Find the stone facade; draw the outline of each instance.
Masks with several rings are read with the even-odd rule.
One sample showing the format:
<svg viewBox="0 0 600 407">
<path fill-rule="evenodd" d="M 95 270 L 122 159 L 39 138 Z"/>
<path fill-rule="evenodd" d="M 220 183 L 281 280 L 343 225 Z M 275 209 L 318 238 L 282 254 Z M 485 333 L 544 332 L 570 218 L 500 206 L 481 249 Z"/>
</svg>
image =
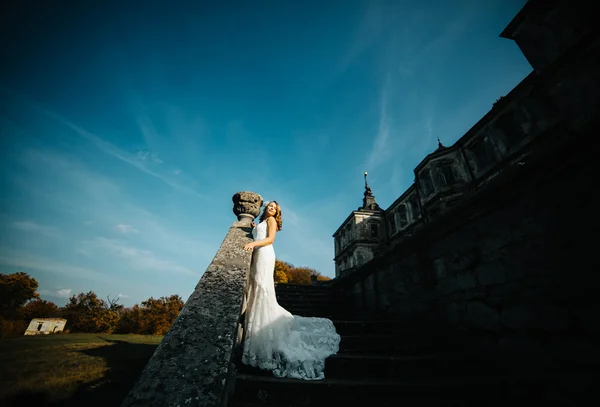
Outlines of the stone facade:
<svg viewBox="0 0 600 407">
<path fill-rule="evenodd" d="M 591 191 L 596 183 L 600 95 L 600 37 L 583 10 L 571 4 L 568 12 L 563 8 L 566 2 L 531 0 L 501 35 L 516 40 L 535 70 L 508 94 L 496 101 L 489 112 L 452 146 L 439 148 L 427 156 L 415 169 L 415 183 L 382 214 L 387 223 L 387 236 L 371 250 L 380 252 L 370 262 L 339 275 L 334 286 L 355 317 L 400 320 L 426 320 L 477 336 L 478 344 L 511 351 L 518 350 L 586 363 L 597 361 L 591 356 L 599 353 L 594 341 L 600 334 L 600 324 L 595 316 L 600 310 L 597 294 L 599 262 L 595 253 L 593 234 L 600 229 L 600 219 L 596 214 L 599 199 Z M 336 268 L 344 269 L 337 263 L 344 256 L 336 256 Z M 568 26 L 576 20 L 578 27 Z"/>
<path fill-rule="evenodd" d="M 24 334 L 25 335 L 34 335 L 45 334 L 58 333 L 63 331 L 67 321 L 66 319 L 56 318 L 33 318 L 30 323 Z"/>
<path fill-rule="evenodd" d="M 416 233 L 425 225 L 451 210 L 454 206 L 477 196 L 479 190 L 504 171 L 527 164 L 527 158 L 540 143 L 560 143 L 571 137 L 570 132 L 583 130 L 595 116 L 600 102 L 600 77 L 597 73 L 597 56 L 600 52 L 596 30 L 584 24 L 588 19 L 577 20 L 574 15 L 584 14 L 585 10 L 573 11 L 574 7 L 567 7 L 565 2 L 556 0 L 547 1 L 531 0 L 502 33 L 503 37 L 515 39 L 535 69 L 508 94 L 498 99 L 487 114 L 453 145 L 448 147 L 441 145 L 414 168 L 415 183 L 384 212 L 379 208 L 370 212 L 363 207 L 351 214 L 334 234 L 336 277 L 346 275 L 364 262 L 359 261 L 358 248 L 368 254 L 360 259 L 372 259 L 376 253 L 384 253 Z M 383 222 L 380 238 L 359 242 L 363 237 L 358 226 L 368 220 L 378 223 Z M 544 50 L 550 54 L 544 57 L 539 53 Z M 569 26 L 575 21 L 579 21 L 576 28 Z M 555 34 L 548 34 L 549 29 L 555 30 Z M 560 41 L 558 45 L 552 45 L 552 41 Z"/>
<path fill-rule="evenodd" d="M 365 189 L 363 201 L 363 205 L 360 207 L 349 216 L 333 235 L 335 244 L 336 277 L 347 274 L 356 268 L 366 263 L 378 255 L 382 245 L 386 240 L 387 233 L 385 229 L 386 227 L 385 214 L 378 205 L 367 182 L 367 173 L 365 173 Z"/>
</svg>

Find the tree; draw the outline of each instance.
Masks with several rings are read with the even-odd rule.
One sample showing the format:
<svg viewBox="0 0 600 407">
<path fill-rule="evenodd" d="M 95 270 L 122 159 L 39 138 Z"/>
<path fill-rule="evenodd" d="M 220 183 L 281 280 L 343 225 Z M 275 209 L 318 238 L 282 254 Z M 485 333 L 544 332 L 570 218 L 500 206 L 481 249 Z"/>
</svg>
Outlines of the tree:
<svg viewBox="0 0 600 407">
<path fill-rule="evenodd" d="M 130 308 L 125 308 L 121 310 L 119 322 L 117 332 L 124 334 L 132 333 L 139 334 L 145 333 L 148 331 L 147 326 L 148 325 L 144 319 L 142 314 L 142 310 L 138 304 L 136 304 Z"/>
<path fill-rule="evenodd" d="M 300 284 L 309 285 L 311 281 L 312 269 L 301 267 L 295 267 L 291 269 L 290 275 L 291 273 L 291 278 L 288 283 L 295 284 Z"/>
<path fill-rule="evenodd" d="M 63 312 L 68 321 L 69 326 L 75 331 L 93 333 L 112 333 L 117 328 L 119 320 L 119 314 L 115 310 L 111 310 L 109 305 L 102 299 L 97 297 L 95 293 L 91 291 L 87 293 L 81 293 L 71 297 L 68 304 L 63 308 Z"/>
<path fill-rule="evenodd" d="M 274 274 L 274 282 L 277 284 L 281 283 L 284 284 L 288 283 L 288 277 L 285 272 L 284 272 L 280 270 L 276 270 Z"/>
<path fill-rule="evenodd" d="M 331 279 L 330 277 L 322 275 L 322 274 L 317 271 L 313 269 L 309 269 L 311 270 L 311 276 L 315 277 L 317 281 L 330 281 Z"/>
<path fill-rule="evenodd" d="M 39 318 L 56 317 L 59 313 L 59 309 L 57 305 L 52 302 L 40 299 L 36 299 L 29 302 L 19 309 L 19 313 L 23 319 L 29 321 L 34 318 Z"/>
<path fill-rule="evenodd" d="M 10 274 L 0 274 L 0 315 L 7 317 L 14 317 L 18 309 L 31 299 L 39 298 L 39 294 L 35 291 L 38 289 L 38 282 L 26 273 L 21 272 Z"/>
<path fill-rule="evenodd" d="M 116 312 L 120 314 L 123 310 L 124 306 L 120 304 L 118 304 L 119 298 L 118 296 L 114 297 L 111 300 L 110 296 L 107 296 L 107 308 L 112 311 Z"/>
<path fill-rule="evenodd" d="M 296 267 L 289 263 L 279 260 L 275 260 L 274 279 L 274 283 L 306 284 L 305 285 L 311 284 L 311 280 L 314 275 L 317 281 L 328 281 L 332 279 L 322 275 L 314 269 L 307 267 Z"/>
<path fill-rule="evenodd" d="M 291 276 L 290 270 L 293 266 L 291 264 L 278 260 L 275 261 L 274 278 L 274 283 L 288 283 Z"/>
<path fill-rule="evenodd" d="M 172 295 L 169 297 L 162 297 L 158 299 L 151 298 L 141 303 L 141 321 L 143 321 L 144 329 L 141 333 L 157 335 L 162 335 L 166 334 L 184 306 L 184 302 L 179 295 Z"/>
<path fill-rule="evenodd" d="M 275 260 L 275 269 L 273 272 L 273 280 L 277 283 L 288 283 L 292 277 L 291 270 L 294 266 L 289 263 L 279 260 Z"/>
</svg>

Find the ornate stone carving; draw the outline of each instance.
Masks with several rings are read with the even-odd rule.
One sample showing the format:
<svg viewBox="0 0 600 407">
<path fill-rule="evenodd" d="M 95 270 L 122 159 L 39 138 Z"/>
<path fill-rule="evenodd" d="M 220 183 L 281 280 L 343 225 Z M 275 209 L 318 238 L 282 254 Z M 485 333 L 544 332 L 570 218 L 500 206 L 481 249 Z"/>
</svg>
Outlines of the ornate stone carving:
<svg viewBox="0 0 600 407">
<path fill-rule="evenodd" d="M 234 194 L 232 198 L 233 204 L 233 211 L 240 222 L 249 224 L 259 215 L 263 200 L 260 195 L 249 191 L 242 191 Z"/>
</svg>

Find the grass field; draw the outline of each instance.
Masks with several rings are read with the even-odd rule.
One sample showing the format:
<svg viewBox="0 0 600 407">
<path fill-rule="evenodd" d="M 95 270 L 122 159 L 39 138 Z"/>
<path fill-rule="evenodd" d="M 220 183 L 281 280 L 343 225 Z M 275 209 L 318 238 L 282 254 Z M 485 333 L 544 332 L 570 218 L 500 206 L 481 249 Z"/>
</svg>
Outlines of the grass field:
<svg viewBox="0 0 600 407">
<path fill-rule="evenodd" d="M 92 406 L 118 406 L 137 379 L 162 337 L 158 336 L 83 334 L 60 334 L 62 335 L 31 336 L 0 340 L 0 406 L 7 406 Z"/>
</svg>

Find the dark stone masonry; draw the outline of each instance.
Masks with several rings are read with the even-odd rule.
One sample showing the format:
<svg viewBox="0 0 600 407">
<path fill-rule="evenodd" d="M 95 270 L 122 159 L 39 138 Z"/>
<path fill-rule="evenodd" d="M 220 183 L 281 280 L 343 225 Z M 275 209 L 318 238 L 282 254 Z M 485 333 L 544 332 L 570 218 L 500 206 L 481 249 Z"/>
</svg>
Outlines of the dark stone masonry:
<svg viewBox="0 0 600 407">
<path fill-rule="evenodd" d="M 263 201 L 259 195 L 249 192 L 234 194 L 234 212 L 240 220 L 231 227 L 215 257 L 207 269 L 173 325 L 163 339 L 138 380 L 121 406 L 163 406 L 167 407 L 186 406 L 225 406 L 232 391 L 230 387 L 234 382 L 235 369 L 232 365 L 232 359 L 239 340 L 239 323 L 242 310 L 245 286 L 252 254 L 242 250 L 244 245 L 252 240 L 250 221 L 257 216 Z"/>
<path fill-rule="evenodd" d="M 352 304 L 350 313 L 355 317 L 408 321 L 420 319 L 443 329 L 453 328 L 479 340 L 475 345 L 507 351 L 544 353 L 548 356 L 591 362 L 600 355 L 598 347 L 600 305 L 597 298 L 600 265 L 595 251 L 600 223 L 595 212 L 600 201 L 589 192 L 595 178 L 595 155 L 592 149 L 581 149 L 580 142 L 591 141 L 595 133 L 590 133 L 586 139 L 575 139 L 571 146 L 540 162 L 531 162 L 512 173 L 499 177 L 474 200 L 449 212 L 421 230 L 418 234 L 390 249 L 388 253 L 371 261 L 347 276 L 336 281 L 335 286 L 348 304 Z"/>
<path fill-rule="evenodd" d="M 450 340 L 477 349 L 522 358 L 540 358 L 550 365 L 564 362 L 589 365 L 600 362 L 600 300 L 600 262 L 596 253 L 600 226 L 597 172 L 600 94 L 600 36 L 589 6 L 559 0 L 530 0 L 500 35 L 516 42 L 534 70 L 508 94 L 498 99 L 487 114 L 452 146 L 440 145 L 415 168 L 415 183 L 387 209 L 362 207 L 352 213 L 334 234 L 335 245 L 336 279 L 333 284 L 339 298 L 349 306 L 348 318 L 395 320 L 398 324 L 417 321 Z"/>
</svg>

